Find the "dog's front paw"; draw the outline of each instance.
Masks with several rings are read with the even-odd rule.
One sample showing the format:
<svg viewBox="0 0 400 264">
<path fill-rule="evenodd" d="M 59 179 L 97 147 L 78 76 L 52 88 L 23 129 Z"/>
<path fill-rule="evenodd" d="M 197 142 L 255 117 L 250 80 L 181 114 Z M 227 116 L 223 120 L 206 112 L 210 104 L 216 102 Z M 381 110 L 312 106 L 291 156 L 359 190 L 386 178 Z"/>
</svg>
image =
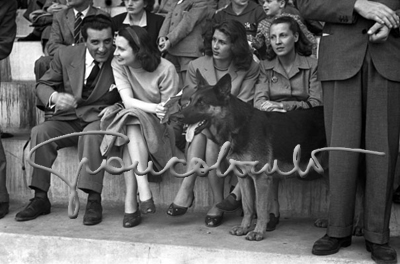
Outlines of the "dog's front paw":
<svg viewBox="0 0 400 264">
<path fill-rule="evenodd" d="M 326 219 L 318 219 L 314 222 L 314 226 L 320 228 L 327 228 L 328 224 L 328 220 Z"/>
<path fill-rule="evenodd" d="M 264 239 L 264 234 L 265 233 L 252 231 L 250 232 L 246 235 L 245 239 L 251 241 L 260 241 Z"/>
<path fill-rule="evenodd" d="M 236 226 L 232 228 L 229 233 L 232 235 L 241 236 L 245 235 L 250 231 L 248 230 L 250 229 L 246 228 L 240 226 Z"/>
</svg>

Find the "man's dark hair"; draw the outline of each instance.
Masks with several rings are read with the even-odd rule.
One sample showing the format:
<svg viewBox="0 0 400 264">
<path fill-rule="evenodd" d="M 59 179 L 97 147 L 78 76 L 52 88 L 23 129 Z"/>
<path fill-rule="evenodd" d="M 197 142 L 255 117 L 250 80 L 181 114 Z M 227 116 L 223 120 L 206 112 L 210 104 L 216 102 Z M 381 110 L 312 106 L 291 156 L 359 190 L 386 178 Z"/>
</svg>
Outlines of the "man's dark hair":
<svg viewBox="0 0 400 264">
<path fill-rule="evenodd" d="M 101 31 L 101 30 L 109 28 L 112 32 L 112 36 L 114 36 L 112 25 L 111 18 L 107 16 L 102 14 L 97 14 L 99 15 L 95 15 L 87 16 L 83 19 L 81 27 L 81 33 L 84 40 L 85 42 L 88 38 L 87 29 L 92 29 Z"/>
</svg>

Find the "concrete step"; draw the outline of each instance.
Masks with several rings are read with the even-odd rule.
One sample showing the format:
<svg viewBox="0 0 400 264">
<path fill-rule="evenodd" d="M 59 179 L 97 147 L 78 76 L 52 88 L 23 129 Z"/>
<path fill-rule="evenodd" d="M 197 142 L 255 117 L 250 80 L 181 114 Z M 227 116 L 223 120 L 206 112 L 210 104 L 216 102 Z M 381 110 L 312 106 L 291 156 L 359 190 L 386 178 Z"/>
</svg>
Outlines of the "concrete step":
<svg viewBox="0 0 400 264">
<path fill-rule="evenodd" d="M 10 66 L 11 70 L 10 72 L 11 76 L 11 80 L 16 81 L 35 81 L 34 69 L 34 65 L 36 60 L 43 55 L 41 43 L 38 41 L 20 42 L 16 41 L 14 44 L 13 49 L 9 57 L 5 61 L 4 59 L 5 63 L 9 61 Z M 5 79 L 1 81 L 6 81 Z"/>
<path fill-rule="evenodd" d="M 311 254 L 311 249 L 314 242 L 325 234 L 325 229 L 313 227 L 313 219 L 288 217 L 283 218 L 275 231 L 267 233 L 265 239 L 258 242 L 248 241 L 243 237 L 229 235 L 229 230 L 240 223 L 241 217 L 235 214 L 225 214 L 224 221 L 221 226 L 214 228 L 209 228 L 204 225 L 205 212 L 200 211 L 190 212 L 180 217 L 170 217 L 165 214 L 165 208 L 159 208 L 155 214 L 143 215 L 141 224 L 133 228 L 122 228 L 123 210 L 122 206 L 104 207 L 103 214 L 103 220 L 100 224 L 93 226 L 83 226 L 82 221 L 85 209 L 83 207 L 77 219 L 68 219 L 66 206 L 53 203 L 51 214 L 26 222 L 15 222 L 14 215 L 25 206 L 12 201 L 9 215 L 0 220 L 0 263 L 94 263 L 98 264 L 107 263 L 190 264 L 226 264 L 251 264 L 255 263 L 292 264 L 317 263 L 326 264 L 340 263 L 353 264 L 367 264 L 374 263 L 365 248 L 364 239 L 360 237 L 354 237 L 351 247 L 343 248 L 336 254 L 328 256 L 315 256 Z M 390 244 L 400 252 L 400 237 L 391 237 Z"/>
<path fill-rule="evenodd" d="M 32 127 L 43 121 L 43 112 L 36 109 L 36 97 L 34 92 L 35 82 L 1 82 L 0 87 L 0 127 L 4 132 L 15 133 L 29 133 Z"/>
</svg>

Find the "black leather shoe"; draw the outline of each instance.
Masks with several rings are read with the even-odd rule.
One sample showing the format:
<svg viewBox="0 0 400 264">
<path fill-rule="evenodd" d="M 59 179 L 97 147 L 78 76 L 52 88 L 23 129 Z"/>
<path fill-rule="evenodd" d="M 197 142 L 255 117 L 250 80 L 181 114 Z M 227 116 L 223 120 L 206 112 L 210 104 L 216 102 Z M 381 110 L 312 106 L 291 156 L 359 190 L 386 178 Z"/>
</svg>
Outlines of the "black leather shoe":
<svg viewBox="0 0 400 264">
<path fill-rule="evenodd" d="M 277 216 L 279 217 L 274 217 L 276 216 L 272 213 L 270 213 L 270 218 L 268 224 L 267 222 L 267 226 L 266 231 L 274 231 L 276 228 L 277 224 L 278 224 L 280 219 L 280 215 Z"/>
<path fill-rule="evenodd" d="M 94 225 L 99 224 L 102 220 L 102 208 L 101 201 L 95 200 L 88 200 L 85 213 L 83 220 L 83 224 L 86 225 Z"/>
<path fill-rule="evenodd" d="M 312 254 L 317 255 L 330 255 L 338 252 L 341 247 L 346 247 L 350 246 L 352 241 L 352 237 L 350 236 L 342 238 L 339 238 L 331 237 L 326 234 L 326 235 L 315 242 L 312 249 Z"/>
<path fill-rule="evenodd" d="M 39 41 L 41 40 L 41 36 L 36 35 L 36 34 L 31 33 L 25 37 L 21 38 L 20 38 L 16 41 Z"/>
<path fill-rule="evenodd" d="M 8 214 L 9 210 L 9 202 L 0 202 L 0 219 L 4 217 L 4 216 Z"/>
<path fill-rule="evenodd" d="M 393 203 L 400 204 L 400 185 L 395 191 L 392 198 L 393 198 Z"/>
<path fill-rule="evenodd" d="M 41 215 L 45 215 L 50 213 L 51 204 L 50 203 L 49 199 L 47 198 L 33 197 L 35 198 L 30 199 L 30 203 L 21 211 L 16 214 L 15 219 L 17 221 L 25 221 L 32 220 L 36 218 Z"/>
<path fill-rule="evenodd" d="M 128 228 L 130 228 L 139 225 L 141 222 L 141 214 L 140 210 L 135 211 L 137 212 L 131 213 L 126 213 L 124 214 L 123 223 L 123 227 Z"/>
<path fill-rule="evenodd" d="M 227 212 L 231 212 L 235 211 L 241 207 L 241 200 L 236 200 L 237 196 L 233 193 L 231 193 L 222 201 L 220 203 L 216 204 L 216 207 L 221 210 Z"/>
<path fill-rule="evenodd" d="M 381 264 L 393 264 L 397 263 L 397 254 L 396 252 L 388 243 L 384 244 L 377 244 L 370 242 L 366 240 L 365 242 L 366 244 L 366 248 L 368 252 L 371 252 L 371 257 L 376 263 Z"/>
<path fill-rule="evenodd" d="M 194 192 L 193 194 L 191 204 L 187 207 L 179 206 L 173 203 L 172 202 L 167 210 L 167 215 L 174 216 L 180 216 L 184 215 L 187 211 L 190 206 L 191 208 L 193 204 L 195 199 Z"/>
</svg>

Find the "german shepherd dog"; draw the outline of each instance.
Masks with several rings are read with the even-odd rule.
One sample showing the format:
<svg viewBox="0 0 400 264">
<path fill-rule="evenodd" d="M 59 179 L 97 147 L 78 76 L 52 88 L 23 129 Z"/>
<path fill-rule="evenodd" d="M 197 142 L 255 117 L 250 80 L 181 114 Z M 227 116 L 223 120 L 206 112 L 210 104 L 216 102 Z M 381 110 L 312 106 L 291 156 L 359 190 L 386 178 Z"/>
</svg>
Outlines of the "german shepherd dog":
<svg viewBox="0 0 400 264">
<path fill-rule="evenodd" d="M 315 120 L 323 120 L 323 110 L 321 106 L 307 110 L 299 110 L 283 113 L 261 111 L 231 95 L 231 78 L 229 74 L 221 78 L 215 86 L 210 86 L 197 70 L 198 87 L 191 96 L 188 105 L 179 112 L 172 115 L 171 118 L 176 118 L 187 124 L 201 123 L 197 131 L 208 128 L 211 135 L 210 139 L 220 146 L 229 140 L 230 148 L 226 158 L 241 161 L 259 161 L 254 171 L 258 171 L 266 164 L 272 164 L 276 160 L 281 171 L 289 171 L 293 169 L 293 150 L 299 143 L 301 147 L 300 167 L 304 170 L 310 159 L 312 151 L 326 146 L 324 124 Z M 234 235 L 247 235 L 245 239 L 258 241 L 264 238 L 269 217 L 268 206 L 270 196 L 272 177 L 287 177 L 276 173 L 269 174 L 263 173 L 258 175 L 250 173 L 245 177 L 238 177 L 241 188 L 244 217 L 240 226 L 233 227 L 230 233 Z M 252 220 L 257 215 L 256 227 L 252 229 Z M 295 173 L 290 177 L 296 177 Z"/>
</svg>

